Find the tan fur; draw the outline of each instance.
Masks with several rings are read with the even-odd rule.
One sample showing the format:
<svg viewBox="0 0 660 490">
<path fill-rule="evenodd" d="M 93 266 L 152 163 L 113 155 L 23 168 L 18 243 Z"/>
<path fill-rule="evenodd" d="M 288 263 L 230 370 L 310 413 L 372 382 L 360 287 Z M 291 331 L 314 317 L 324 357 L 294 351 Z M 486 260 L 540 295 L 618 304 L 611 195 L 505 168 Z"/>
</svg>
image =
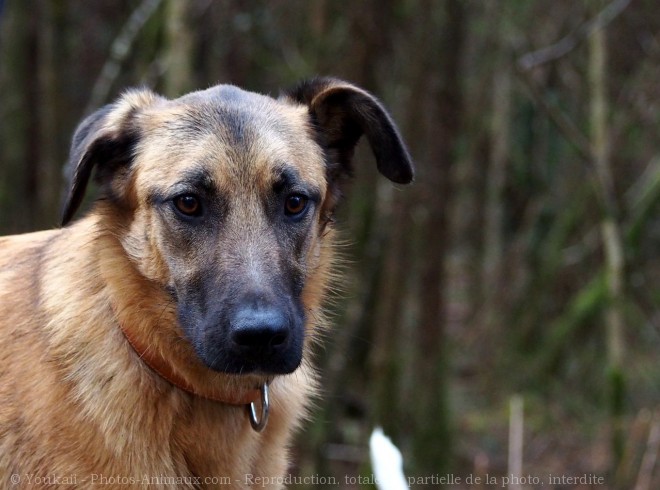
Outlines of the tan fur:
<svg viewBox="0 0 660 490">
<path fill-rule="evenodd" d="M 192 138 L 182 129 L 182 121 L 192 115 L 205 123 L 206 91 L 193 95 L 197 98 L 168 101 L 148 91 L 131 91 L 112 106 L 93 136 L 118 139 L 129 125 L 140 133 L 129 165 L 115 172 L 106 189 L 110 198 L 98 202 L 87 216 L 62 229 L 0 238 L 0 488 L 20 480 L 19 488 L 91 487 L 95 483 L 115 483 L 114 488 L 141 487 L 148 480 L 151 488 L 212 488 L 214 476 L 218 487 L 249 488 L 257 477 L 271 478 L 269 488 L 279 488 L 287 467 L 287 448 L 292 434 L 304 418 L 308 401 L 317 389 L 309 349 L 323 323 L 322 305 L 333 266 L 333 230 L 326 224 L 330 196 L 324 152 L 313 139 L 306 105 L 257 96 L 239 101 L 260 130 L 249 134 L 249 145 L 236 145 L 231 129 L 210 121 L 202 134 Z M 271 414 L 264 433 L 252 431 L 244 407 L 220 403 L 189 394 L 160 377 L 142 361 L 121 332 L 120 325 L 171 361 L 173 369 L 194 387 L 228 392 L 250 388 L 272 378 L 252 374 L 239 376 L 213 371 L 200 362 L 179 327 L 175 302 L 167 291 L 174 279 L 186 280 L 218 261 L 233 260 L 239 265 L 258 252 L 268 259 L 273 238 L 259 200 L 271 191 L 280 165 L 292 165 L 304 181 L 320 190 L 321 196 L 304 250 L 305 283 L 301 296 L 306 315 L 303 364 L 291 375 L 280 375 L 271 380 Z M 185 172 L 204 168 L 218 192 L 230 197 L 232 209 L 222 227 L 222 241 L 203 250 L 188 249 L 185 268 L 172 269 L 167 260 L 182 247 L 166 241 L 163 220 L 150 200 L 155 192 L 168 192 Z M 73 192 L 85 168 L 76 162 Z"/>
</svg>

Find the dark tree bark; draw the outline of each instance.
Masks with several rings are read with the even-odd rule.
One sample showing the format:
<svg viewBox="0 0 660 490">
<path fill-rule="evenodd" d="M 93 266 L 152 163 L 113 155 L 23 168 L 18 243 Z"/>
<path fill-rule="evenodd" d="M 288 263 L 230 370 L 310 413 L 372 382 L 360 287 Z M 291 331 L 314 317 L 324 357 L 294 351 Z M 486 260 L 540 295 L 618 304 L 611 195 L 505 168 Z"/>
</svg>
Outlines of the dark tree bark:
<svg viewBox="0 0 660 490">
<path fill-rule="evenodd" d="M 424 227 L 426 232 L 423 238 L 420 296 L 421 315 L 417 340 L 417 390 L 419 397 L 415 400 L 416 412 L 414 421 L 415 433 L 413 440 L 413 463 L 418 470 L 430 472 L 441 471 L 448 468 L 451 451 L 451 436 L 448 400 L 448 352 L 445 341 L 445 328 L 447 319 L 445 282 L 447 277 L 446 262 L 449 240 L 452 232 L 448 229 L 449 217 L 449 204 L 452 198 L 451 170 L 457 155 L 461 126 L 463 99 L 461 79 L 461 66 L 466 30 L 467 16 L 465 3 L 460 0 L 449 0 L 442 3 L 442 23 L 439 27 L 440 37 L 434 51 L 439 58 L 435 70 L 439 79 L 434 98 L 434 106 L 430 108 L 437 117 L 437 123 L 431 134 L 429 158 L 421 175 L 428 217 Z"/>
</svg>

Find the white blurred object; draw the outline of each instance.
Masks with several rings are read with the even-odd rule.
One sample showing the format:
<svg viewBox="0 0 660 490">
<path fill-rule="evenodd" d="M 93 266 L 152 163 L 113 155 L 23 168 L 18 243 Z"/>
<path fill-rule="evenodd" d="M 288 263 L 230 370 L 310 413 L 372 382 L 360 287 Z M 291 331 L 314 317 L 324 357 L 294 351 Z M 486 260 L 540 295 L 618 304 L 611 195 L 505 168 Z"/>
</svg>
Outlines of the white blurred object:
<svg viewBox="0 0 660 490">
<path fill-rule="evenodd" d="M 370 438 L 370 453 L 371 463 L 374 474 L 375 481 L 379 490 L 408 490 L 408 485 L 403 470 L 403 459 L 400 451 L 383 432 L 382 428 L 378 427 L 374 429 Z"/>
</svg>

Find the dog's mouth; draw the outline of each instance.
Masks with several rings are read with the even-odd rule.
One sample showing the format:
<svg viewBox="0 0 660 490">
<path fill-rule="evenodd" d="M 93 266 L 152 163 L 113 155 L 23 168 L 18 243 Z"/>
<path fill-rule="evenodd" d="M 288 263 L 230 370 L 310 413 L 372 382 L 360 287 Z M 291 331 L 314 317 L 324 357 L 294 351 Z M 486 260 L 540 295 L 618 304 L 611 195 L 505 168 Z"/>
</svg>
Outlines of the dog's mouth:
<svg viewBox="0 0 660 490">
<path fill-rule="evenodd" d="M 300 366 L 302 359 L 302 350 L 289 349 L 289 352 L 282 354 L 274 354 L 268 351 L 262 353 L 255 351 L 248 354 L 229 356 L 225 359 L 219 362 L 214 359 L 209 359 L 202 356 L 202 361 L 211 369 L 229 374 L 243 375 L 248 374 L 265 375 L 263 376 L 288 374 L 293 372 Z"/>
<path fill-rule="evenodd" d="M 303 351 L 302 346 L 303 342 L 293 338 L 289 335 L 285 338 L 275 338 L 267 343 L 256 342 L 252 340 L 242 343 L 230 342 L 226 345 L 206 345 L 196 350 L 199 357 L 206 366 L 213 370 L 229 374 L 243 375 L 247 374 L 266 375 L 277 375 L 293 373 L 301 364 Z"/>
</svg>

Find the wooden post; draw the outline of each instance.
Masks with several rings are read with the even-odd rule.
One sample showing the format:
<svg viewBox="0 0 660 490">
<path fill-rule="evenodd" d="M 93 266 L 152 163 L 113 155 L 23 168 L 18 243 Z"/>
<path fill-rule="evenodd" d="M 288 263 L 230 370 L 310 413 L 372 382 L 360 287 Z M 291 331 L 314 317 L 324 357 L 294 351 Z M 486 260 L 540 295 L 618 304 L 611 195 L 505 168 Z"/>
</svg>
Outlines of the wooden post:
<svg viewBox="0 0 660 490">
<path fill-rule="evenodd" d="M 509 439 L 508 462 L 508 473 L 509 483 L 508 488 L 511 490 L 522 490 L 520 483 L 522 475 L 523 457 L 524 416 L 524 404 L 523 397 L 519 395 L 514 395 L 510 398 Z"/>
</svg>

